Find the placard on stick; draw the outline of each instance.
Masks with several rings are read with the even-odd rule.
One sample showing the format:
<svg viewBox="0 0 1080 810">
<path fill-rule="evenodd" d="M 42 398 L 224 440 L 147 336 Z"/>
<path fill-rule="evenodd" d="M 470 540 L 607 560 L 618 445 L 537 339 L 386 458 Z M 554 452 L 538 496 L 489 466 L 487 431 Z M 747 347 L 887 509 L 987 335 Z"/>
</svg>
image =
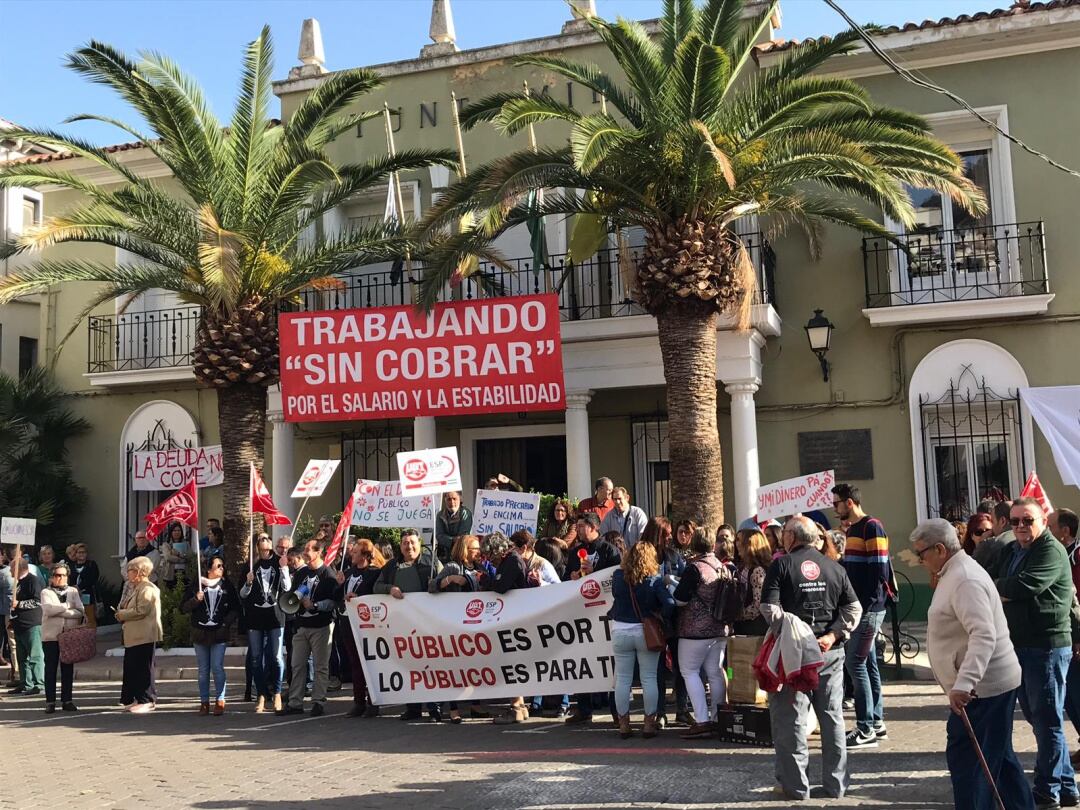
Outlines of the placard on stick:
<svg viewBox="0 0 1080 810">
<path fill-rule="evenodd" d="M 0 543 L 18 546 L 36 546 L 36 519 L 9 517 L 1 517 L 0 522 Z"/>
</svg>

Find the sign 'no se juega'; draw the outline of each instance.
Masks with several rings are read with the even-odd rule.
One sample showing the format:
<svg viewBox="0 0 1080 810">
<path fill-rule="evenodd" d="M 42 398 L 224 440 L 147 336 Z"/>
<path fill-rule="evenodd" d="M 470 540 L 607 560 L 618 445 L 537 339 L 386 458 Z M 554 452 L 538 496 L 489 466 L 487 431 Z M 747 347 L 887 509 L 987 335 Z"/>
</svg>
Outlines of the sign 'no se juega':
<svg viewBox="0 0 1080 810">
<path fill-rule="evenodd" d="M 279 321 L 282 397 L 287 421 L 326 421 L 549 410 L 564 410 L 565 401 L 557 295 L 551 294 L 441 303 L 429 314 L 404 306 L 282 314 Z"/>
</svg>

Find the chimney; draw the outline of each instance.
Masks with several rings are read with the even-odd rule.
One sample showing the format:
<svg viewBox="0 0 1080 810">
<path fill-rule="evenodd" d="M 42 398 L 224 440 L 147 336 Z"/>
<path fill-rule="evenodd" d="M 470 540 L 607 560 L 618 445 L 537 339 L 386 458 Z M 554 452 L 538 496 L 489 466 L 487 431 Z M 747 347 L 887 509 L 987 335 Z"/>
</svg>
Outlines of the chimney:
<svg viewBox="0 0 1080 810">
<path fill-rule="evenodd" d="M 430 58 L 455 53 L 459 50 L 455 42 L 456 36 L 450 0 L 433 0 L 429 33 L 432 43 L 423 47 L 420 53 L 420 58 Z"/>
<path fill-rule="evenodd" d="M 319 23 L 317 19 L 311 18 L 303 20 L 298 55 L 300 65 L 291 69 L 289 73 L 289 79 L 295 79 L 321 75 L 328 72 L 325 66 L 325 56 Z"/>
<path fill-rule="evenodd" d="M 562 34 L 580 33 L 590 31 L 591 27 L 587 23 L 587 18 L 597 16 L 595 0 L 568 0 L 573 18 L 564 23 L 562 29 Z"/>
</svg>

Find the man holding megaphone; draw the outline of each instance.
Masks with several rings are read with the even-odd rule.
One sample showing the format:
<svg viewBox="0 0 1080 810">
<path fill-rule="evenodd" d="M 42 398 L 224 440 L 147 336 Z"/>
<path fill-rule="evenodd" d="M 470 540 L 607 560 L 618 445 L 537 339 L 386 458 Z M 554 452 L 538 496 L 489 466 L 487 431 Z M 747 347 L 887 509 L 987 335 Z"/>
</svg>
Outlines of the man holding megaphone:
<svg viewBox="0 0 1080 810">
<path fill-rule="evenodd" d="M 289 592 L 282 595 L 279 605 L 285 613 L 296 612 L 288 706 L 274 713 L 281 715 L 302 714 L 308 655 L 314 659 L 314 677 L 311 716 L 320 716 L 324 713 L 329 675 L 329 662 L 337 586 L 336 576 L 323 562 L 324 540 L 311 540 L 304 545 L 302 552 L 304 566 L 294 574 Z"/>
</svg>

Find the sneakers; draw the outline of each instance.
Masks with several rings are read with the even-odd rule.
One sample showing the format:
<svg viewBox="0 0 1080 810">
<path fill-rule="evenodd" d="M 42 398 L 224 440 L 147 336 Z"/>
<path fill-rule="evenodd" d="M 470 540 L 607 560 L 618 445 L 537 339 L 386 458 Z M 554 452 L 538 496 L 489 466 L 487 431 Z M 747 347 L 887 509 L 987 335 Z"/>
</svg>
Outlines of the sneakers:
<svg viewBox="0 0 1080 810">
<path fill-rule="evenodd" d="M 845 698 L 842 703 L 842 707 L 843 711 L 854 711 L 855 705 L 854 698 Z"/>
<path fill-rule="evenodd" d="M 1033 796 L 1035 803 L 1036 810 L 1058 810 L 1062 805 L 1054 798 L 1037 792 L 1033 792 Z"/>
<path fill-rule="evenodd" d="M 74 712 L 78 711 L 78 707 L 71 701 L 63 701 L 62 704 L 62 711 L 67 712 Z"/>
<path fill-rule="evenodd" d="M 878 740 L 876 736 L 873 732 L 865 733 L 857 728 L 847 734 L 846 739 L 846 746 L 848 749 L 865 748 L 874 748 L 878 747 Z"/>
<path fill-rule="evenodd" d="M 1074 793 L 1068 793 L 1062 792 L 1059 801 L 1060 807 L 1075 807 L 1080 806 L 1080 794 Z"/>
<path fill-rule="evenodd" d="M 128 711 L 133 714 L 148 714 L 156 709 L 156 704 L 151 702 L 152 703 L 134 703 L 129 707 Z"/>
<path fill-rule="evenodd" d="M 325 711 L 323 703 L 313 703 L 310 712 L 310 717 L 318 717 L 324 715 Z"/>
<path fill-rule="evenodd" d="M 878 741 L 884 741 L 888 740 L 888 730 L 883 722 L 879 724 L 876 724 L 873 728 L 874 735 Z"/>
</svg>

